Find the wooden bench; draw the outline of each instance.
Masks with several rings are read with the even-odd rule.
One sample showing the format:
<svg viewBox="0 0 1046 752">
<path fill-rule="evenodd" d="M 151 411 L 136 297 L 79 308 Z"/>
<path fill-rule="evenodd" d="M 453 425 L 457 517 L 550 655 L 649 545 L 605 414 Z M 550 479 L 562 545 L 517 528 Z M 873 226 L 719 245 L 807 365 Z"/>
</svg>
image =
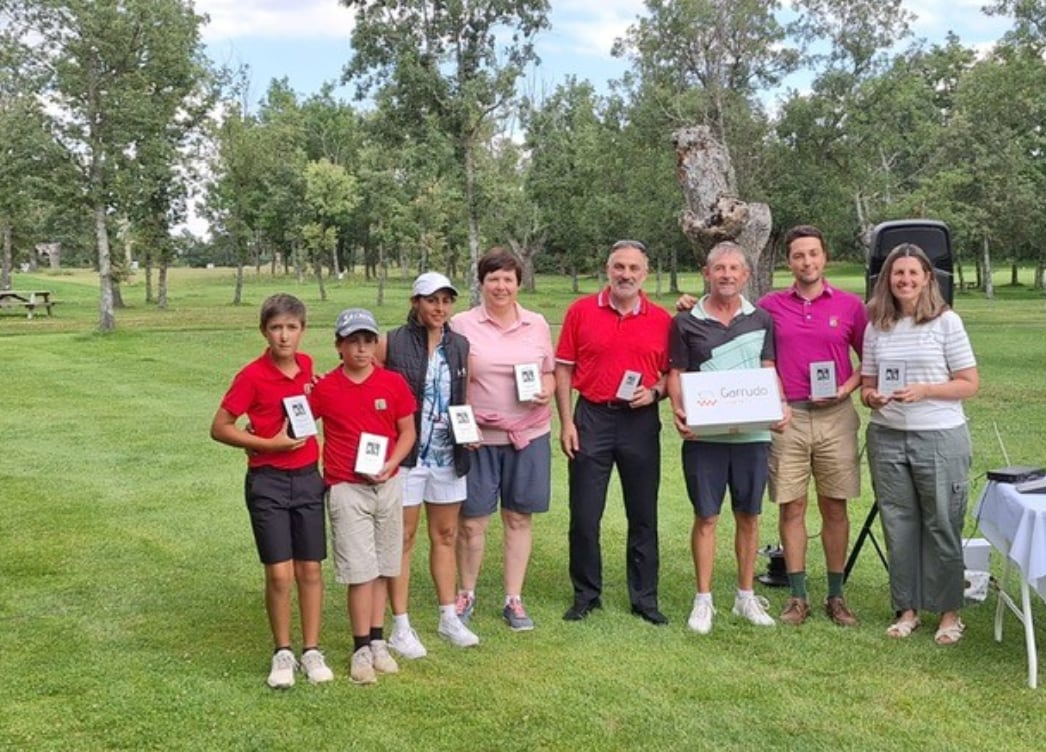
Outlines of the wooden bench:
<svg viewBox="0 0 1046 752">
<path fill-rule="evenodd" d="M 52 300 L 50 291 L 25 291 L 3 290 L 0 294 L 0 308 L 10 308 L 25 309 L 27 313 L 27 318 L 31 320 L 37 310 L 41 308 L 45 309 L 48 316 L 52 315 L 52 308 L 56 302 Z"/>
</svg>

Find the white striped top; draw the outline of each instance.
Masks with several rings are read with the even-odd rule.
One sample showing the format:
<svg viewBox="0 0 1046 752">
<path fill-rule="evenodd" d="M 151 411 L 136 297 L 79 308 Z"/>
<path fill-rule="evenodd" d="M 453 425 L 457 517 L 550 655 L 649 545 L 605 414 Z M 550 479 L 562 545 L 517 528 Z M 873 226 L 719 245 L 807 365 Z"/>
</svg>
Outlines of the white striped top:
<svg viewBox="0 0 1046 752">
<path fill-rule="evenodd" d="M 977 366 L 970 342 L 960 317 L 950 309 L 932 321 L 916 326 L 910 316 L 899 321 L 891 331 L 885 332 L 875 329 L 870 322 L 866 328 L 861 372 L 863 376 L 877 376 L 880 361 L 904 361 L 907 383 L 946 383 L 958 371 Z M 964 424 L 966 420 L 961 400 L 925 399 L 911 403 L 889 402 L 883 408 L 871 411 L 870 422 L 898 430 L 936 430 L 953 428 Z"/>
</svg>

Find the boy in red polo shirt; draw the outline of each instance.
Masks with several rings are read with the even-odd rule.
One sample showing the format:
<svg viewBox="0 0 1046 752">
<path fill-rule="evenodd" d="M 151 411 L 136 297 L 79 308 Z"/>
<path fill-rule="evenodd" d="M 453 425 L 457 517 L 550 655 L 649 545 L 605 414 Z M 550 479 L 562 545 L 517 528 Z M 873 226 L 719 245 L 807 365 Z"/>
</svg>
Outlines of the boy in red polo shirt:
<svg viewBox="0 0 1046 752">
<path fill-rule="evenodd" d="M 349 676 L 355 684 L 374 684 L 377 673 L 395 673 L 399 668 L 389 652 L 383 633 L 388 580 L 399 575 L 402 555 L 402 493 L 398 467 L 414 445 L 416 435 L 414 419 L 417 403 L 409 386 L 401 375 L 374 364 L 379 329 L 371 313 L 363 309 L 347 309 L 340 314 L 335 325 L 335 345 L 343 364 L 325 375 L 311 391 L 310 400 L 315 417 L 323 420 L 324 442 L 324 477 L 330 489 L 328 502 L 337 581 L 348 586 L 348 609 L 354 644 Z M 378 452 L 382 440 L 386 443 L 383 465 L 369 475 L 355 471 L 362 443 L 365 455 L 372 447 Z"/>
<path fill-rule="evenodd" d="M 272 688 L 291 688 L 298 665 L 290 644 L 291 590 L 297 582 L 303 642 L 301 668 L 311 683 L 328 682 L 334 677 L 318 647 L 323 598 L 322 561 L 326 556 L 324 509 L 325 484 L 317 469 L 318 445 L 314 436 L 295 438 L 289 436 L 283 398 L 304 395 L 313 378 L 312 358 L 297 350 L 306 325 L 305 305 L 298 299 L 285 293 L 269 296 L 260 309 L 260 329 L 269 346 L 264 353 L 237 372 L 212 421 L 211 436 L 216 441 L 247 450 L 249 455 L 245 495 L 258 553 L 265 569 L 265 602 L 275 647 L 267 683 Z M 237 419 L 246 414 L 252 430 L 237 426 Z"/>
</svg>

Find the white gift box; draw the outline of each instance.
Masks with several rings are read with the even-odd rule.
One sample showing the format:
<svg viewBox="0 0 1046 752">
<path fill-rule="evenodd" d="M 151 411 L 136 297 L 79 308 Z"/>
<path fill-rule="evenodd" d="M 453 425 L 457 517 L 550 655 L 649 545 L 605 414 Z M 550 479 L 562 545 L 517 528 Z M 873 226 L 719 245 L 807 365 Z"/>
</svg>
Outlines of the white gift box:
<svg viewBox="0 0 1046 752">
<path fill-rule="evenodd" d="M 783 414 L 776 372 L 771 368 L 760 368 L 705 372 L 690 372 L 681 374 L 682 395 L 687 424 L 692 431 L 700 437 L 764 430 L 782 419 Z"/>
</svg>

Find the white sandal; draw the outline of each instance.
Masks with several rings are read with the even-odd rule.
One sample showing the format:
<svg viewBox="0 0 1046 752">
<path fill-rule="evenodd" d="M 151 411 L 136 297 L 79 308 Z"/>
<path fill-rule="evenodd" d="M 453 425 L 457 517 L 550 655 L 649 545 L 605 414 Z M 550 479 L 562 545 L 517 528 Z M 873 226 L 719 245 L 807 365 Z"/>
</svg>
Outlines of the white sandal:
<svg viewBox="0 0 1046 752">
<path fill-rule="evenodd" d="M 939 627 L 935 634 L 934 640 L 937 645 L 944 646 L 949 646 L 957 644 L 961 639 L 966 625 L 958 619 L 947 627 Z"/>
<path fill-rule="evenodd" d="M 911 618 L 904 618 L 900 619 L 889 626 L 886 631 L 887 636 L 900 639 L 909 637 L 921 624 L 920 619 L 916 616 Z"/>
</svg>

